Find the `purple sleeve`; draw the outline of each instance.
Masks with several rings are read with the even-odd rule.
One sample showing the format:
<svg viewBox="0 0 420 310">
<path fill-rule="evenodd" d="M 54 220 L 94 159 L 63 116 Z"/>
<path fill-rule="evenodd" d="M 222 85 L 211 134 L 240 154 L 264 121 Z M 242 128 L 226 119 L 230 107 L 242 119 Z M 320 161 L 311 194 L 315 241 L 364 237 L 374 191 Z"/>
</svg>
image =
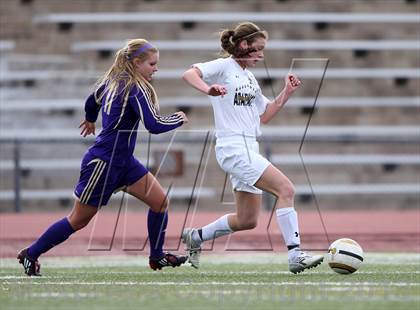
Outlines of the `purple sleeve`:
<svg viewBox="0 0 420 310">
<path fill-rule="evenodd" d="M 100 97 L 101 97 L 104 86 L 102 86 L 97 89 L 86 99 L 85 106 L 85 119 L 90 122 L 96 122 L 101 106 L 101 104 Z"/>
<path fill-rule="evenodd" d="M 130 104 L 135 112 L 141 119 L 145 127 L 150 133 L 157 134 L 167 132 L 180 127 L 183 123 L 182 117 L 176 114 L 173 114 L 169 116 L 161 116 L 156 109 L 151 101 L 147 99 L 141 90 L 139 93 L 135 95 L 130 97 Z"/>
</svg>

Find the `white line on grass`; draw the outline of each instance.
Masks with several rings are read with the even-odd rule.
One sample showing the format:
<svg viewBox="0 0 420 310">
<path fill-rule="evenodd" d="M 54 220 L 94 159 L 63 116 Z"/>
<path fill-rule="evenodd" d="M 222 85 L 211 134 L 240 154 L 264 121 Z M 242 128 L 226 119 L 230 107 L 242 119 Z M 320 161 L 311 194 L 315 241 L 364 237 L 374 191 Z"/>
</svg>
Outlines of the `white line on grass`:
<svg viewBox="0 0 420 310">
<path fill-rule="evenodd" d="M 197 273 L 201 276 L 217 276 L 230 275 L 234 276 L 251 275 L 259 276 L 262 275 L 270 276 L 271 275 L 292 275 L 291 271 L 197 271 L 190 269 L 187 273 L 180 271 L 177 273 L 188 274 L 193 273 Z M 156 271 L 126 271 L 128 272 L 120 271 L 76 271 L 72 273 L 73 276 L 82 274 L 85 275 L 94 275 L 92 274 L 109 275 L 156 275 Z M 406 274 L 419 275 L 420 271 L 401 271 L 385 272 L 357 271 L 357 274 L 374 275 L 401 275 Z M 29 277 L 25 275 L 5 275 L 0 277 L 0 280 L 25 279 Z M 334 274 L 332 270 L 323 271 L 315 270 L 310 274 L 325 275 L 329 275 Z M 42 279 L 62 279 L 64 276 L 49 276 L 47 275 L 42 277 Z"/>
<path fill-rule="evenodd" d="M 246 275 L 292 275 L 291 271 L 205 271 L 190 269 L 188 273 L 197 273 L 202 276 L 221 275 L 239 275 L 237 276 Z M 113 275 L 146 275 L 151 274 L 155 275 L 157 271 L 102 271 L 92 272 L 76 272 L 72 274 L 90 274 Z M 392 275 L 415 274 L 420 274 L 420 271 L 357 271 L 357 274 L 376 275 Z M 317 270 L 311 270 L 311 274 L 334 274 L 332 270 L 323 271 Z M 177 270 L 178 273 L 183 273 L 184 270 Z M 2 278 L 0 275 L 0 279 Z"/>
<path fill-rule="evenodd" d="M 55 282 L 51 281 L 42 281 L 38 282 L 28 281 L 5 282 L 2 284 L 23 285 L 84 285 L 89 286 L 93 285 L 104 286 L 219 286 L 223 285 L 228 286 L 303 286 L 348 286 L 352 287 L 357 286 L 401 287 L 413 287 L 420 286 L 420 283 L 406 282 L 324 282 L 320 281 L 310 282 L 296 282 L 292 281 L 270 282 L 220 282 L 216 281 L 202 282 L 165 282 L 153 281 L 149 282 L 141 281 L 111 281 L 107 282 L 103 281 L 97 282 L 93 281 L 89 282 L 82 282 L 79 280 L 74 282 L 66 281 L 59 281 Z"/>
<path fill-rule="evenodd" d="M 2 280 L 15 279 L 26 279 L 30 278 L 26 275 L 7 275 L 3 276 L 0 276 L 1 281 Z M 42 276 L 42 279 L 61 279 L 64 277 L 62 276 Z M 86 274 L 86 272 L 80 272 L 80 274 Z M 99 271 L 98 274 L 100 274 Z M 129 274 L 128 272 L 127 274 Z"/>
<path fill-rule="evenodd" d="M 252 294 L 255 293 L 248 289 L 227 289 L 229 288 L 194 291 L 194 294 L 203 296 L 207 298 L 221 298 L 222 296 L 246 295 L 246 300 L 254 300 L 258 297 L 258 300 L 276 300 L 289 301 L 293 300 L 306 301 L 315 301 L 319 300 L 326 301 L 341 301 L 346 300 L 355 301 L 354 293 L 358 294 L 357 299 L 359 301 L 365 301 L 369 302 L 376 301 L 390 301 L 405 302 L 420 301 L 420 298 L 416 296 L 408 296 L 394 295 L 386 293 L 386 296 L 372 296 L 371 293 L 377 293 L 373 289 L 368 287 L 361 290 L 357 288 L 352 290 L 347 287 L 340 287 L 340 291 L 346 292 L 347 294 L 338 296 L 332 294 L 326 295 L 317 293 L 297 294 L 291 294 L 286 291 L 281 291 L 273 296 L 273 291 L 264 292 L 256 291 L 259 294 L 256 296 Z M 182 291 L 181 289 L 178 293 L 187 297 L 191 298 L 193 292 L 189 291 Z M 336 288 L 323 288 L 323 291 L 332 291 Z M 369 295 L 360 295 L 362 292 Z M 388 291 L 389 289 L 384 289 Z"/>
<path fill-rule="evenodd" d="M 30 293 L 29 295 L 30 297 L 45 298 L 94 298 L 99 297 L 104 295 L 102 294 L 94 293 L 74 292 L 76 293 L 70 292 L 66 293 L 62 292 L 43 292 L 41 293 Z"/>
<path fill-rule="evenodd" d="M 273 291 L 263 292 L 257 291 L 247 288 L 237 288 L 231 289 L 224 287 L 220 289 L 215 288 L 210 290 L 202 289 L 195 291 L 178 290 L 177 294 L 183 295 L 187 298 L 199 296 L 207 298 L 219 299 L 226 296 L 246 298 L 247 301 L 256 300 L 288 301 L 292 300 L 307 301 L 315 301 L 319 300 L 326 301 L 333 301 L 354 300 L 354 294 L 358 294 L 357 300 L 370 302 L 375 301 L 382 301 L 413 302 L 418 302 L 420 299 L 419 297 L 394 295 L 387 292 L 385 296 L 371 296 L 371 294 L 376 292 L 375 288 L 365 287 L 354 289 L 347 287 L 340 287 L 322 288 L 323 291 L 331 291 L 346 292 L 346 296 L 339 296 L 332 294 L 325 295 L 318 292 L 296 296 L 296 295 L 288 293 L 282 288 L 277 294 Z M 24 299 L 28 296 L 32 298 L 44 298 L 48 299 L 55 298 L 95 298 L 104 296 L 104 294 L 98 293 L 72 292 L 44 292 L 40 293 L 31 293 L 23 295 Z M 388 291 L 392 288 L 381 288 L 379 289 Z M 361 293 L 369 295 L 360 295 Z"/>
<path fill-rule="evenodd" d="M 331 291 L 342 292 L 340 291 L 349 292 L 353 291 L 360 292 L 370 292 L 372 291 L 372 287 L 368 286 L 362 287 L 358 287 L 350 288 L 347 286 L 339 286 L 335 287 L 327 287 L 323 289 L 326 291 Z M 380 289 L 382 290 L 386 290 L 389 291 L 393 289 L 390 287 L 384 287 Z"/>
<path fill-rule="evenodd" d="M 139 255 L 140 256 L 96 256 L 74 257 L 41 257 L 41 264 L 48 265 L 48 268 L 70 268 L 113 267 L 143 267 L 148 265 L 148 257 Z M 252 253 L 248 252 L 217 254 L 206 254 L 204 250 L 201 261 L 203 266 L 208 265 L 239 264 L 269 264 L 278 265 L 287 263 L 287 256 L 283 253 Z M 364 264 L 371 264 L 375 265 L 382 264 L 389 264 L 420 265 L 420 253 L 366 253 Z M 20 268 L 15 259 L 7 258 L 9 259 L 0 259 L 0 268 Z"/>
</svg>

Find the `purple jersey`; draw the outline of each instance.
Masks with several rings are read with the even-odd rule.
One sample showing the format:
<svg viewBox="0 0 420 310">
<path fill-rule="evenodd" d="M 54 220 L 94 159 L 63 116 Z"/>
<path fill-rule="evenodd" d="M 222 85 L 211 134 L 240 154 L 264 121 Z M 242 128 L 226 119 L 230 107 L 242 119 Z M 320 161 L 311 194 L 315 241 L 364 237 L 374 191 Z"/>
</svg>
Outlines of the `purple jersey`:
<svg viewBox="0 0 420 310">
<path fill-rule="evenodd" d="M 151 133 L 157 134 L 169 131 L 181 126 L 183 123 L 182 117 L 175 114 L 168 116 L 160 116 L 148 93 L 139 87 L 133 87 L 125 95 L 123 92 L 112 94 L 108 92 L 102 95 L 103 85 L 87 98 L 85 105 L 86 120 L 92 122 L 96 121 L 99 111 L 102 110 L 102 130 L 96 138 L 95 143 L 88 151 L 93 155 L 109 163 L 112 157 L 112 165 L 120 166 L 124 166 L 133 154 L 136 142 L 138 126 L 141 121 L 147 130 Z"/>
</svg>

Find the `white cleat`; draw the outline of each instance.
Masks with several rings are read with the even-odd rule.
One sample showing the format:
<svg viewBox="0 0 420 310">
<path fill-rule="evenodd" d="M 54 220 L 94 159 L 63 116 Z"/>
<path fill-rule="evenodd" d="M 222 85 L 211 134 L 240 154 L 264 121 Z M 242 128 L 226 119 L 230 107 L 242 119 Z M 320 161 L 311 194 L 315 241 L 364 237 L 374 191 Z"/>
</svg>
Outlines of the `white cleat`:
<svg viewBox="0 0 420 310">
<path fill-rule="evenodd" d="M 325 256 L 321 255 L 313 255 L 313 256 L 306 253 L 298 249 L 296 250 L 300 252 L 298 255 L 291 259 L 289 259 L 289 269 L 292 273 L 296 274 L 301 272 L 307 269 L 313 268 L 321 264 Z"/>
<path fill-rule="evenodd" d="M 199 268 L 200 263 L 199 263 L 201 251 L 201 243 L 194 241 L 192 237 L 194 232 L 197 230 L 193 228 L 185 228 L 182 234 L 182 242 L 186 244 L 188 255 L 188 259 L 191 266 L 197 269 Z"/>
</svg>

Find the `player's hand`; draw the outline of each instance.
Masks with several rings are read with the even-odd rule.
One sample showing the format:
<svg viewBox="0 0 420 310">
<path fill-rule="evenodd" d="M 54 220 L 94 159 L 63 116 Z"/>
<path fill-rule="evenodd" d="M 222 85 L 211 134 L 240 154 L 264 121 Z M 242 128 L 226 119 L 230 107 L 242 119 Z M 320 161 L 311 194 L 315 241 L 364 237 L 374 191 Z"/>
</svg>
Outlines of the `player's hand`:
<svg viewBox="0 0 420 310">
<path fill-rule="evenodd" d="M 95 123 L 90 122 L 86 120 L 85 120 L 80 123 L 79 128 L 81 128 L 81 132 L 80 134 L 84 137 L 91 134 L 95 135 Z"/>
<path fill-rule="evenodd" d="M 227 90 L 225 86 L 219 85 L 217 84 L 212 84 L 207 92 L 208 95 L 213 96 L 223 96 L 227 94 Z"/>
<path fill-rule="evenodd" d="M 285 78 L 285 88 L 287 93 L 290 94 L 294 93 L 301 84 L 301 82 L 297 76 L 296 74 L 289 73 Z"/>
<path fill-rule="evenodd" d="M 188 119 L 185 113 L 181 111 L 177 111 L 179 112 L 175 112 L 174 114 L 181 117 L 183 121 L 184 124 L 188 123 L 189 120 Z"/>
</svg>

